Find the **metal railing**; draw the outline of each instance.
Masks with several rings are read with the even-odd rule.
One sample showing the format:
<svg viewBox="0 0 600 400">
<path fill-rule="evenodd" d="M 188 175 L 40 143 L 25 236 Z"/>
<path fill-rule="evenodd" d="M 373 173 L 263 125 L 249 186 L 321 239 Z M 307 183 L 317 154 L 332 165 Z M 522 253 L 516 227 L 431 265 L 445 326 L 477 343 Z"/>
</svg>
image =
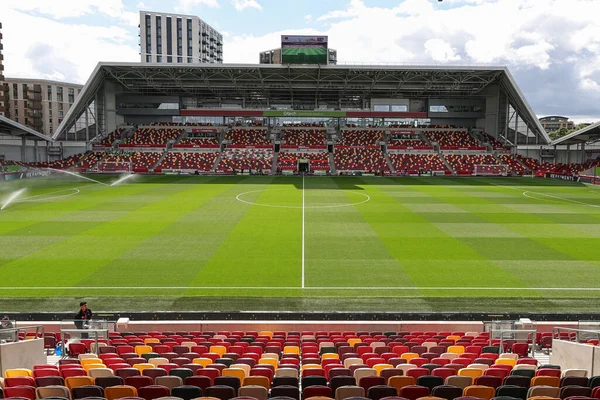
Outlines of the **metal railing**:
<svg viewBox="0 0 600 400">
<path fill-rule="evenodd" d="M 496 340 L 500 339 L 500 352 L 504 352 L 504 346 L 506 342 L 515 342 L 526 343 L 529 345 L 529 349 L 531 353 L 531 357 L 535 359 L 535 342 L 536 338 L 537 330 L 533 329 L 506 329 L 508 330 L 492 331 L 490 338 L 490 345 L 492 340 L 495 335 Z"/>
<path fill-rule="evenodd" d="M 44 326 L 42 325 L 33 325 L 31 326 L 25 326 L 21 327 L 0 329 L 0 342 L 16 342 L 30 338 L 43 338 L 45 333 Z"/>
<path fill-rule="evenodd" d="M 563 340 L 575 342 L 580 343 L 584 343 L 590 340 L 600 340 L 600 330 L 590 330 L 580 329 L 561 327 L 552 327 L 552 336 L 554 340 Z"/>
<path fill-rule="evenodd" d="M 62 350 L 62 358 L 70 357 L 67 353 L 67 346 L 69 342 L 76 342 L 85 339 L 91 339 L 95 345 L 95 349 L 98 349 L 99 345 L 99 339 L 109 339 L 109 331 L 106 329 L 60 329 L 60 343 Z"/>
<path fill-rule="evenodd" d="M 94 329 L 107 330 L 110 332 L 117 332 L 117 322 L 99 319 L 82 320 L 76 319 L 67 319 L 60 321 L 60 330 L 67 329 L 78 329 L 79 322 L 88 326 L 89 327 L 85 329 Z"/>
</svg>

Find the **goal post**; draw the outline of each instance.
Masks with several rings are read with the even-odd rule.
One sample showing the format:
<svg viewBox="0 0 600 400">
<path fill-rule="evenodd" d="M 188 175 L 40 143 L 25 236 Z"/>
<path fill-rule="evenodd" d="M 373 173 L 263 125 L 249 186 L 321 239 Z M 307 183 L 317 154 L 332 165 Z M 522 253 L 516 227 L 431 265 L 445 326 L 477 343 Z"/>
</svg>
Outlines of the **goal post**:
<svg viewBox="0 0 600 400">
<path fill-rule="evenodd" d="M 111 173 L 132 172 L 132 165 L 131 161 L 121 161 L 117 162 L 103 161 L 98 162 L 98 171 L 101 172 Z"/>
<path fill-rule="evenodd" d="M 477 176 L 507 176 L 509 171 L 508 167 L 507 165 L 491 164 L 482 164 L 478 165 L 474 165 L 474 169 L 473 174 Z"/>
</svg>

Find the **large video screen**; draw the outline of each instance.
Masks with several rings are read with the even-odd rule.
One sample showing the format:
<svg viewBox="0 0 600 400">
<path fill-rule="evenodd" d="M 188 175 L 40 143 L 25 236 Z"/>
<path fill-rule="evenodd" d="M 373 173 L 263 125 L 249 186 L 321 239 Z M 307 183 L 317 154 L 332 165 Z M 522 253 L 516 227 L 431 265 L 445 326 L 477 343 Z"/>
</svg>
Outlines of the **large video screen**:
<svg viewBox="0 0 600 400">
<path fill-rule="evenodd" d="M 281 43 L 282 61 L 281 59 L 282 64 L 327 64 L 328 44 L 328 36 L 292 36 L 282 35 Z"/>
</svg>

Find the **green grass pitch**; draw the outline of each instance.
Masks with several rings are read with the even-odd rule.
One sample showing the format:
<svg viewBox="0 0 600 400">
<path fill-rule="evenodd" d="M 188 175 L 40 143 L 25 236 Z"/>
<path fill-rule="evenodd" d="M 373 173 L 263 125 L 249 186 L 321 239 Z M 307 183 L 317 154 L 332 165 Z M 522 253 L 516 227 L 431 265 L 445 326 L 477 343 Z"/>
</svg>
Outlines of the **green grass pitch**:
<svg viewBox="0 0 600 400">
<path fill-rule="evenodd" d="M 117 311 L 154 310 L 453 311 L 507 312 L 512 311 L 597 311 L 600 301 L 600 189 L 580 184 L 528 178 L 235 177 L 137 176 L 111 187 L 72 176 L 0 183 L 0 206 L 18 189 L 26 190 L 0 213 L 0 311 L 66 311 L 76 309 L 80 298 L 85 298 L 94 310 Z M 118 176 L 89 176 L 110 185 Z"/>
</svg>

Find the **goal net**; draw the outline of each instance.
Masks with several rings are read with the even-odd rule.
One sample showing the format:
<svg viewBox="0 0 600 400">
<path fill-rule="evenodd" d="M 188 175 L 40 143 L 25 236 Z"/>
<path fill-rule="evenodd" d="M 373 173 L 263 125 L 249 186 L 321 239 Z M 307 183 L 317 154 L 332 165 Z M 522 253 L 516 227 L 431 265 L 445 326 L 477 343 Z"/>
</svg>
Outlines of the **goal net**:
<svg viewBox="0 0 600 400">
<path fill-rule="evenodd" d="M 494 164 L 488 165 L 482 164 L 484 165 L 474 165 L 474 175 L 483 176 L 508 176 L 508 167 L 505 165 L 500 165 Z"/>
<path fill-rule="evenodd" d="M 132 168 L 131 161 L 108 162 L 102 161 L 98 163 L 98 172 L 131 172 Z"/>
</svg>

